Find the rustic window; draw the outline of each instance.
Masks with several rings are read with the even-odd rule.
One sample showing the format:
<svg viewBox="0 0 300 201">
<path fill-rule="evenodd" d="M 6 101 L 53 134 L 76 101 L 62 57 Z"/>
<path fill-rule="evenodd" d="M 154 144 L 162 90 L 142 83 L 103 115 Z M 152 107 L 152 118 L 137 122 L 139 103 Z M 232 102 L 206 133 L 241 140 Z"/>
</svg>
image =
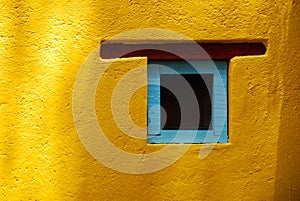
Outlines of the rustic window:
<svg viewBox="0 0 300 201">
<path fill-rule="evenodd" d="M 228 141 L 227 134 L 227 61 L 186 61 L 182 60 L 166 61 L 159 60 L 151 61 L 148 62 L 148 143 L 155 143 L 225 143 Z"/>
</svg>

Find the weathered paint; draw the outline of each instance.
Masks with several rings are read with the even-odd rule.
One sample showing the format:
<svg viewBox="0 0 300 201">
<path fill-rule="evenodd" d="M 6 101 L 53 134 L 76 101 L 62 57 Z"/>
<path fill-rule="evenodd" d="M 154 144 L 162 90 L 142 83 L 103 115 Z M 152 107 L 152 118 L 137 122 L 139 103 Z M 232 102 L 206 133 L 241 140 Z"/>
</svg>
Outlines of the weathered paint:
<svg viewBox="0 0 300 201">
<path fill-rule="evenodd" d="M 0 192 L 1 200 L 252 200 L 299 200 L 299 176 L 300 156 L 299 135 L 300 131 L 299 114 L 299 94 L 300 4 L 297 0 L 283 0 L 267 1 L 263 0 L 195 1 L 164 0 L 136 1 L 98 1 L 94 0 L 76 1 L 6 1 L 2 0 L 0 4 L 0 79 Z M 75 128 L 72 115 L 72 92 L 77 73 L 88 54 L 97 47 L 101 41 L 128 30 L 147 27 L 153 27 L 167 29 L 184 34 L 197 41 L 264 41 L 267 47 L 265 56 L 237 57 L 231 60 L 229 66 L 229 145 L 217 145 L 208 157 L 202 160 L 198 158 L 200 148 L 206 145 L 192 145 L 183 157 L 171 166 L 154 173 L 142 175 L 130 175 L 111 170 L 95 160 L 86 150 L 80 141 Z M 96 99 L 97 111 L 108 111 L 106 116 L 97 116 L 106 129 L 115 133 L 107 137 L 117 146 L 132 153 L 149 153 L 162 147 L 147 145 L 144 140 L 135 140 L 125 135 L 116 127 L 111 115 L 109 95 L 121 76 L 134 66 L 145 65 L 146 59 L 123 59 L 114 63 L 100 83 Z M 139 125 L 146 125 L 146 88 L 141 88 L 131 100 L 130 108 L 132 120 Z"/>
</svg>

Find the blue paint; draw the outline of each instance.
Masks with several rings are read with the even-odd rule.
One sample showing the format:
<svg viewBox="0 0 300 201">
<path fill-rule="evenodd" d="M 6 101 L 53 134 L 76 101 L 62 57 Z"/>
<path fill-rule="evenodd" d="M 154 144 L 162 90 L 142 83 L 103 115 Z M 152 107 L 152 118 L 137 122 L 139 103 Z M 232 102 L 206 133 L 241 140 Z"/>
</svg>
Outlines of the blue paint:
<svg viewBox="0 0 300 201">
<path fill-rule="evenodd" d="M 194 61 L 149 61 L 148 64 L 148 143 L 158 143 L 162 144 L 169 143 L 228 143 L 227 120 L 227 61 L 198 61 L 192 60 Z M 174 74 L 176 73 L 181 74 L 213 74 L 212 101 L 212 125 L 210 130 L 161 130 L 160 105 L 160 74 Z"/>
</svg>

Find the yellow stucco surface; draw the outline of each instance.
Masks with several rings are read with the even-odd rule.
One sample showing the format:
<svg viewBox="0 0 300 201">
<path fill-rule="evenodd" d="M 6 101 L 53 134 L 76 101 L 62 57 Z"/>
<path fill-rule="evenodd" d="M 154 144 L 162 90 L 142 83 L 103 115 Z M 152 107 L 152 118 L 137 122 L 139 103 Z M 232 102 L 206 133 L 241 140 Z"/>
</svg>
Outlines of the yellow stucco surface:
<svg viewBox="0 0 300 201">
<path fill-rule="evenodd" d="M 296 0 L 278 0 L 272 1 L 258 0 L 198 1 L 162 0 L 138 1 L 124 0 L 110 1 L 106 0 L 62 1 L 8 1 L 0 0 L 0 196 L 0 200 L 229 200 L 300 200 L 300 121 L 299 117 L 300 59 L 300 3 Z M 93 158 L 84 147 L 79 138 L 74 124 L 72 112 L 72 93 L 77 74 L 88 55 L 99 46 L 101 40 L 106 40 L 117 34 L 137 28 L 158 28 L 171 30 L 185 35 L 197 41 L 237 42 L 260 41 L 266 45 L 267 51 L 265 55 L 232 58 L 229 65 L 229 143 L 224 145 L 216 145 L 210 154 L 200 161 L 199 156 L 199 149 L 206 145 L 192 145 L 186 153 L 172 165 L 154 173 L 133 175 L 119 172 L 105 166 Z M 96 104 L 97 118 L 107 131 L 109 140 L 118 147 L 129 152 L 146 154 L 162 148 L 166 145 L 147 145 L 146 141 L 126 136 L 115 126 L 112 116 L 109 98 L 113 87 L 129 69 L 146 64 L 146 58 L 116 60 L 99 83 L 96 95 Z M 141 126 L 146 125 L 146 87 L 138 90 L 130 100 L 130 115 L 134 122 Z"/>
</svg>

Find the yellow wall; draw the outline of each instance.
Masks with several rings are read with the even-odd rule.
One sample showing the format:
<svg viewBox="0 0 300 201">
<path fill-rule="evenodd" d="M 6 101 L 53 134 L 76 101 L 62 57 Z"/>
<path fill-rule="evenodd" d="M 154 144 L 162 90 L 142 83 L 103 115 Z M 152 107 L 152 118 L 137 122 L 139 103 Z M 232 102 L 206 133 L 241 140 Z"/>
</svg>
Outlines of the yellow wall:
<svg viewBox="0 0 300 201">
<path fill-rule="evenodd" d="M 132 0 L 36 1 L 9 1 L 1 0 L 0 7 L 0 181 L 0 200 L 232 200 L 300 200 L 300 148 L 299 95 L 300 3 L 296 0 L 276 0 L 272 1 L 258 0 L 198 1 Z M 85 59 L 99 44 L 101 40 L 108 39 L 117 34 L 133 29 L 150 27 L 168 29 L 185 35 L 197 41 L 262 41 L 266 44 L 267 52 L 264 56 L 238 57 L 230 60 L 229 73 L 229 145 L 216 145 L 208 157 L 202 160 L 198 158 L 199 151 L 202 145 L 192 145 L 186 153 L 174 164 L 160 171 L 149 174 L 133 175 L 119 172 L 106 167 L 97 161 L 86 151 L 78 137 L 72 117 L 72 90 L 78 72 Z M 108 138 L 117 146 L 133 153 L 147 153 L 162 147 L 147 145 L 143 140 L 134 140 L 122 135 L 111 119 L 110 102 L 107 98 L 113 85 L 127 69 L 145 63 L 145 59 L 129 59 L 116 62 L 103 80 L 104 85 L 97 88 L 96 103 L 97 111 L 107 111 L 106 117 L 98 114 L 98 118 L 112 133 Z M 146 103 L 146 88 L 139 90 L 131 103 L 132 118 L 139 125 L 145 125 Z"/>
</svg>

